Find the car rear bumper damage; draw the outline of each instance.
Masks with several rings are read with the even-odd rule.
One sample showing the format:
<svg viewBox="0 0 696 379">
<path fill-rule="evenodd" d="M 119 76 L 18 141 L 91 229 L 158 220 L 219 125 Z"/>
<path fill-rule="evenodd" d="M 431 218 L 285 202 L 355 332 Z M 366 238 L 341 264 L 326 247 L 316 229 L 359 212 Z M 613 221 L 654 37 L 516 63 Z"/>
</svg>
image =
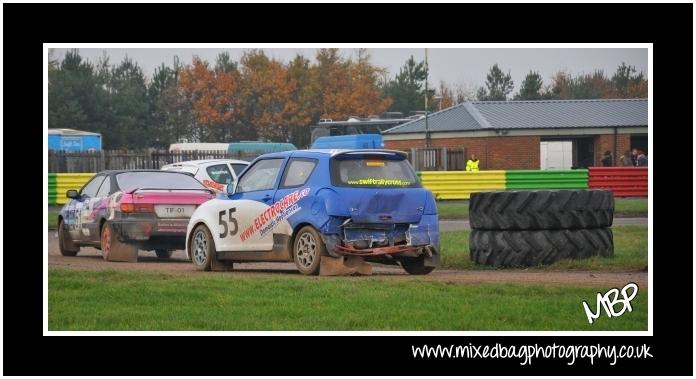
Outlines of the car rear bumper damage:
<svg viewBox="0 0 696 379">
<path fill-rule="evenodd" d="M 386 262 L 395 261 L 402 257 L 416 258 L 423 256 L 427 266 L 439 266 L 439 230 L 437 222 L 437 216 L 424 215 L 419 224 L 351 224 L 350 219 L 337 223 L 336 221 L 327 223 L 328 227 L 322 228 L 322 236 L 330 256 L 334 257 L 351 256 L 363 257 L 368 260 Z"/>
</svg>

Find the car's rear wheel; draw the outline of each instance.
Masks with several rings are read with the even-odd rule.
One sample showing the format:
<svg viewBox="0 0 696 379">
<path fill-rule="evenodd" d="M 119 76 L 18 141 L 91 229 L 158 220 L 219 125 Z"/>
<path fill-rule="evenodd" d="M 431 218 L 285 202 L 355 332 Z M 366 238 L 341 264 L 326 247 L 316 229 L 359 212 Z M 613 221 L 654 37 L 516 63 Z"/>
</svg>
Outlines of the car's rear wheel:
<svg viewBox="0 0 696 379">
<path fill-rule="evenodd" d="M 101 231 L 101 249 L 103 258 L 107 261 L 128 262 L 137 262 L 138 250 L 136 246 L 120 241 L 111 223 L 107 221 L 103 225 Z"/>
<path fill-rule="evenodd" d="M 326 248 L 320 235 L 312 226 L 305 226 L 299 230 L 294 240 L 293 247 L 293 254 L 295 263 L 299 271 L 305 275 L 318 275 L 322 256 L 326 255 Z"/>
<path fill-rule="evenodd" d="M 171 258 L 172 254 L 173 254 L 173 250 L 161 249 L 155 249 L 156 256 L 161 259 L 166 259 Z"/>
<path fill-rule="evenodd" d="M 404 269 L 408 274 L 415 275 L 426 275 L 433 271 L 436 267 L 425 266 L 425 256 L 421 256 L 417 258 L 406 258 L 401 260 L 401 264 Z"/>
<path fill-rule="evenodd" d="M 79 251 L 79 247 L 75 246 L 67 231 L 65 229 L 63 219 L 59 223 L 58 229 L 59 249 L 62 256 L 76 256 Z"/>
</svg>

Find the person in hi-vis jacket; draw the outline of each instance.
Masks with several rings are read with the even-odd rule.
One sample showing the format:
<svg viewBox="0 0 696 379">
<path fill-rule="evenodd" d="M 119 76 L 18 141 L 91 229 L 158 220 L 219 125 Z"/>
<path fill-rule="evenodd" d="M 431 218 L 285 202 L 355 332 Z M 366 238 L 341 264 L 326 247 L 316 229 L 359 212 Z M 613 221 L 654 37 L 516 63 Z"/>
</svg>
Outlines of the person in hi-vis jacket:
<svg viewBox="0 0 696 379">
<path fill-rule="evenodd" d="M 476 158 L 475 154 L 472 154 L 470 159 L 467 162 L 466 167 L 466 171 L 479 171 L 479 163 L 480 161 Z"/>
</svg>

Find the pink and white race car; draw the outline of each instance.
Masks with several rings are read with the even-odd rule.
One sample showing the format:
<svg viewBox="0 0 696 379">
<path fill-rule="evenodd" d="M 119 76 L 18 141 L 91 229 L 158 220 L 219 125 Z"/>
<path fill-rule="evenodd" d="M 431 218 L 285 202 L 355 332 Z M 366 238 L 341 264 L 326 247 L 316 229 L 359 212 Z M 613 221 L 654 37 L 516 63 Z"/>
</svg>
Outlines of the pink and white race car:
<svg viewBox="0 0 696 379">
<path fill-rule="evenodd" d="M 112 261 L 137 261 L 138 249 L 154 250 L 159 258 L 169 258 L 173 250 L 184 249 L 186 231 L 189 219 L 199 205 L 215 197 L 213 191 L 207 188 L 189 174 L 184 173 L 153 170 L 121 170 L 117 171 L 104 171 L 97 174 L 78 191 L 73 189 L 67 191 L 67 197 L 71 199 L 61 210 L 58 221 L 59 248 L 63 256 L 76 256 L 81 246 L 91 246 L 101 249 L 104 259 Z"/>
</svg>

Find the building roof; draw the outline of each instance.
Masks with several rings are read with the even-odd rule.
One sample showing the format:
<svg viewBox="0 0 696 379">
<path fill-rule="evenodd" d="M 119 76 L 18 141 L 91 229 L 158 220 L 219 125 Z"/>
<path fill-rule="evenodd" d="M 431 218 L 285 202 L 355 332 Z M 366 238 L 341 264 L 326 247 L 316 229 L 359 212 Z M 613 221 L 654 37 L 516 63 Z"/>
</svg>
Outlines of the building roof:
<svg viewBox="0 0 696 379">
<path fill-rule="evenodd" d="M 361 120 L 351 121 L 330 121 L 320 122 L 317 124 L 310 127 L 314 128 L 326 126 L 340 126 L 363 125 L 370 125 L 399 124 L 404 123 L 413 120 L 412 118 L 399 118 L 397 119 L 374 119 L 362 121 Z"/>
<path fill-rule="evenodd" d="M 551 100 L 529 101 L 482 101 L 466 102 L 428 115 L 428 131 L 433 132 L 466 131 L 508 129 L 583 128 L 594 127 L 625 127 L 648 126 L 648 99 L 599 99 L 597 100 Z M 383 134 L 421 133 L 425 132 L 425 119 L 421 118 L 384 131 Z"/>
<path fill-rule="evenodd" d="M 99 133 L 90 132 L 64 128 L 60 129 L 61 128 L 55 128 L 51 129 L 48 129 L 48 134 L 51 135 L 92 135 L 101 136 L 101 134 Z"/>
</svg>

